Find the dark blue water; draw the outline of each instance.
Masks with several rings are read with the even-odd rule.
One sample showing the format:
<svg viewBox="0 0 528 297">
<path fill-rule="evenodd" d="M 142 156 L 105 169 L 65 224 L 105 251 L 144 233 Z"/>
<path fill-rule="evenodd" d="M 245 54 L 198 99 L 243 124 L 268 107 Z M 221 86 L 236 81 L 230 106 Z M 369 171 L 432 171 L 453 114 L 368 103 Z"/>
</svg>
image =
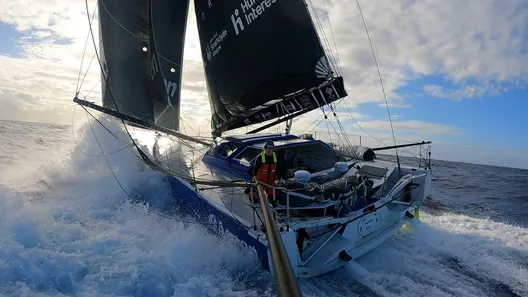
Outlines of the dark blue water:
<svg viewBox="0 0 528 297">
<path fill-rule="evenodd" d="M 499 222 L 503 222 L 528 228 L 528 170 L 464 163 L 433 160 L 434 176 L 433 180 L 435 187 L 430 200 L 425 205 L 425 210 L 432 214 L 452 213 L 463 214 L 478 218 L 486 218 Z"/>
</svg>

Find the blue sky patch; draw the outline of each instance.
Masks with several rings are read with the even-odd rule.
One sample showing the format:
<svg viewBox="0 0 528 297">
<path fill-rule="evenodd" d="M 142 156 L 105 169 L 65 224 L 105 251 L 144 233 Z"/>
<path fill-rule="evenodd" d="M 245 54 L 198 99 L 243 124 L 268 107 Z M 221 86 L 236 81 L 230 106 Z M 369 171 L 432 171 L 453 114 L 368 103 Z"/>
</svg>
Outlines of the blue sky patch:
<svg viewBox="0 0 528 297">
<path fill-rule="evenodd" d="M 0 55 L 4 55 L 17 58 L 21 58 L 21 54 L 19 45 L 19 41 L 24 35 L 16 30 L 12 25 L 7 24 L 3 22 L 0 22 Z"/>
<path fill-rule="evenodd" d="M 474 80 L 469 80 L 456 84 L 435 76 L 423 78 L 410 83 L 397 91 L 412 108 L 403 109 L 392 107 L 390 109 L 391 115 L 403 115 L 403 117 L 394 119 L 392 121 L 420 120 L 425 122 L 456 127 L 466 135 L 445 135 L 446 141 L 470 145 L 487 146 L 500 146 L 516 148 L 528 148 L 528 118 L 526 114 L 528 110 L 528 92 L 525 84 L 516 85 L 512 83 L 490 84 L 490 88 L 485 87 Z M 473 97 L 462 96 L 461 101 L 454 98 L 442 98 L 434 96 L 424 90 L 425 85 L 442 86 L 441 90 L 446 94 L 456 94 L 468 86 L 477 88 Z M 388 117 L 385 106 L 374 103 L 360 104 L 356 111 L 378 120 L 387 121 Z"/>
<path fill-rule="evenodd" d="M 25 44 L 29 44 L 41 42 L 48 42 L 61 45 L 65 45 L 73 43 L 73 39 L 69 38 L 62 38 L 55 34 L 50 30 L 42 29 L 44 30 L 29 30 L 21 32 L 16 30 L 15 26 L 0 21 L 0 55 L 4 55 L 16 58 L 20 58 L 23 57 L 23 49 L 20 47 Z"/>
</svg>

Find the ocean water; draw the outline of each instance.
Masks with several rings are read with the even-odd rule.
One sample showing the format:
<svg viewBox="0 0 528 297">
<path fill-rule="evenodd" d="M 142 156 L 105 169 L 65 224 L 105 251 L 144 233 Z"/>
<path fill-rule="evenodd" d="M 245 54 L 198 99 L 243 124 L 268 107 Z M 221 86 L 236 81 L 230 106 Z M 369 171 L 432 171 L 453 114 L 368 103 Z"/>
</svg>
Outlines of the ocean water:
<svg viewBox="0 0 528 297">
<path fill-rule="evenodd" d="M 29 123 L 0 121 L 0 296 L 276 296 L 271 276 L 261 269 L 254 253 L 231 238 L 215 236 L 185 218 L 167 219 L 146 211 L 145 206 L 127 203 L 127 195 L 148 197 L 150 201 L 163 201 L 170 198 L 170 191 L 164 177 L 144 166 L 130 148 L 126 136 L 118 123 L 103 120 L 106 126 L 123 140 L 118 140 L 96 124 L 76 127 Z M 431 199 L 426 202 L 420 220 L 365 256 L 332 273 L 300 282 L 304 296 L 475 296 L 528 296 L 528 171 L 488 166 L 440 161 L 434 161 L 434 189 Z M 108 162 L 102 157 L 98 142 L 106 154 Z"/>
</svg>

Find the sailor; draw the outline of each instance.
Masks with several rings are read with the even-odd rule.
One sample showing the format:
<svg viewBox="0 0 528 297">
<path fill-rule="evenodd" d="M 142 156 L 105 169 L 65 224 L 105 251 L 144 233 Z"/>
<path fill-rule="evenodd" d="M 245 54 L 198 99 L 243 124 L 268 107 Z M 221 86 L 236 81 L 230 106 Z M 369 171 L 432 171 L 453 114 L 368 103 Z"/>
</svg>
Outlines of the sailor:
<svg viewBox="0 0 528 297">
<path fill-rule="evenodd" d="M 277 154 L 274 150 L 275 147 L 273 141 L 266 141 L 264 145 L 264 149 L 261 153 L 257 158 L 254 166 L 252 172 L 252 176 L 257 178 L 261 182 L 270 185 L 275 185 L 275 178 L 277 177 L 281 179 L 285 177 L 283 169 L 283 165 L 284 161 L 282 158 L 278 158 Z M 263 185 L 262 186 L 264 190 L 268 196 L 269 201 L 273 202 L 273 188 Z"/>
</svg>

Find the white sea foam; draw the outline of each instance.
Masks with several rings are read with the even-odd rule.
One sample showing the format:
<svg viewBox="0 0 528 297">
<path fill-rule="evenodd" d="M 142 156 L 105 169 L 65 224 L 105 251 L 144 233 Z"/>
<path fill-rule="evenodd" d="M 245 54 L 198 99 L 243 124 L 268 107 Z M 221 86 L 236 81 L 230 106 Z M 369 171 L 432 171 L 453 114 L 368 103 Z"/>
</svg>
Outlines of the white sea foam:
<svg viewBox="0 0 528 297">
<path fill-rule="evenodd" d="M 79 296 L 266 296 L 270 292 L 275 295 L 271 276 L 260 267 L 254 253 L 231 239 L 214 236 L 198 225 L 171 221 L 148 212 L 145 207 L 128 203 L 126 197 L 102 156 L 87 156 L 74 149 L 71 130 L 43 125 L 23 128 L 28 124 L 1 122 L 11 128 L 12 138 L 2 133 L 3 142 L 0 146 L 5 162 L 0 164 L 2 171 L 0 197 L 0 293 L 9 296 L 47 296 L 64 294 Z M 422 220 L 360 259 L 330 274 L 301 282 L 301 287 L 306 296 L 528 296 L 528 229 L 489 220 L 454 214 L 430 215 L 422 212 Z M 122 151 L 106 155 L 118 181 L 129 195 L 141 195 L 155 201 L 170 199 L 171 193 L 163 175 L 153 172 L 139 161 L 134 150 L 123 149 L 127 144 L 117 140 L 104 129 L 93 125 L 104 152 Z M 89 125 L 75 130 L 77 144 L 83 152 L 96 155 L 101 153 Z M 126 141 L 126 136 L 118 122 L 105 122 L 111 131 Z"/>
</svg>

